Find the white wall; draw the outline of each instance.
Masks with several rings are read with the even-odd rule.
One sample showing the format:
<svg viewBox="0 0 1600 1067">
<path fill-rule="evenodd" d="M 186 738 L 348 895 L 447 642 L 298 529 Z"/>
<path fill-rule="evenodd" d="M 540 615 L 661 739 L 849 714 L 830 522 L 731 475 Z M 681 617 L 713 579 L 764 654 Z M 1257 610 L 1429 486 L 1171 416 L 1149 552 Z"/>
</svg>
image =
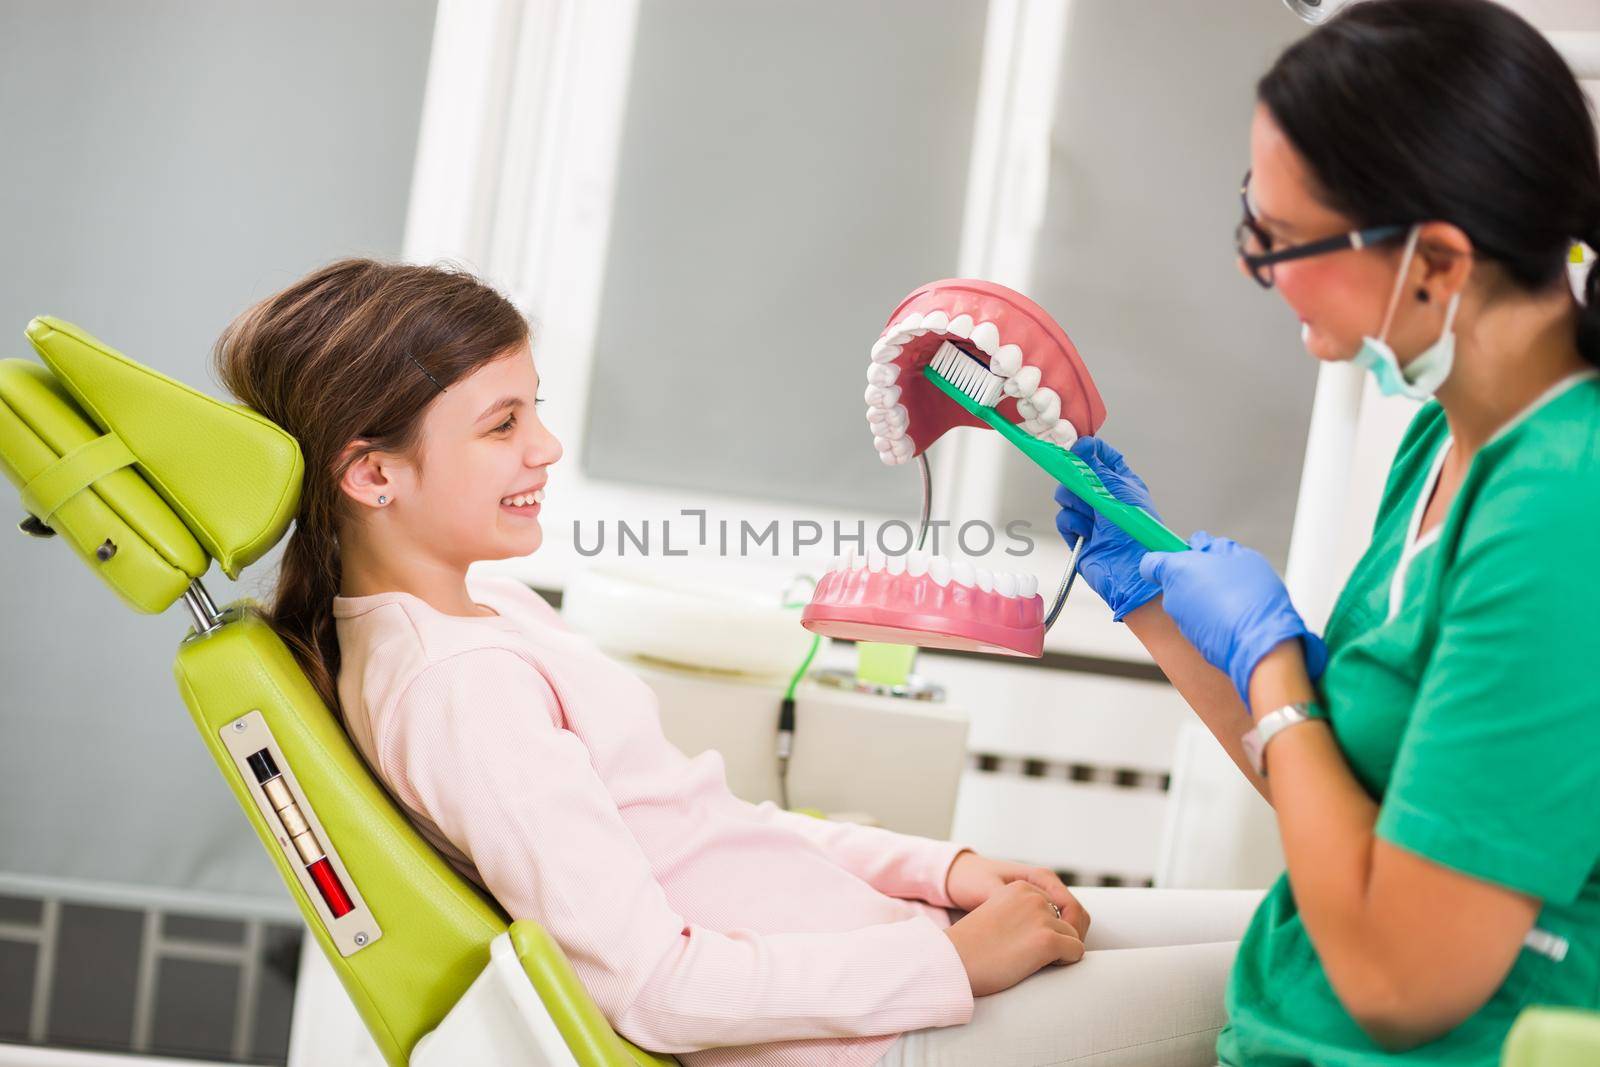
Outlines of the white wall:
<svg viewBox="0 0 1600 1067">
<path fill-rule="evenodd" d="M 432 0 L 201 4 L 176 1 L 11 0 L 0 6 L 0 139 L 6 150 L 1 187 L 0 356 L 32 356 L 21 334 L 30 316 L 48 312 L 76 322 L 144 363 L 218 396 L 207 362 L 211 342 L 235 313 L 326 260 L 352 253 L 397 256 L 409 188 L 434 7 Z M 58 876 L 281 897 L 280 882 L 200 741 L 171 680 L 171 658 L 189 620 L 180 605 L 158 619 L 133 615 L 59 543 L 29 540 L 12 529 L 24 512 L 8 492 L 0 538 L 0 680 L 0 873 Z M 214 567 L 208 585 L 219 602 L 254 589 L 256 574 L 269 578 L 276 552 L 257 564 L 236 590 Z"/>
</svg>

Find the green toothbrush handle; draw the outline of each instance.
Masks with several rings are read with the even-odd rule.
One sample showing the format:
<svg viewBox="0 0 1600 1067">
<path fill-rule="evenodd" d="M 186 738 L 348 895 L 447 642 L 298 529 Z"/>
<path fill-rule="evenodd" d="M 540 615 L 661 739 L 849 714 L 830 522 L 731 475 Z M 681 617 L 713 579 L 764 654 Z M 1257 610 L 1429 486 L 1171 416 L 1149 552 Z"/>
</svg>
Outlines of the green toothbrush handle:
<svg viewBox="0 0 1600 1067">
<path fill-rule="evenodd" d="M 1075 495 L 1152 551 L 1182 551 L 1190 548 L 1182 538 L 1141 507 L 1124 502 L 1111 494 L 1089 464 L 1076 454 L 1051 443 L 1032 438 L 1019 430 L 1016 435 L 1023 440 L 1014 440 L 1019 448 Z"/>
<path fill-rule="evenodd" d="M 1181 551 L 1190 549 L 1185 541 L 1142 508 L 1119 500 L 1104 485 L 1089 465 L 1076 454 L 1053 443 L 1035 438 L 1001 416 L 995 409 L 977 403 L 930 366 L 924 367 L 924 374 L 938 388 L 965 410 L 988 423 L 1034 462 L 1077 496 L 1152 551 Z"/>
</svg>

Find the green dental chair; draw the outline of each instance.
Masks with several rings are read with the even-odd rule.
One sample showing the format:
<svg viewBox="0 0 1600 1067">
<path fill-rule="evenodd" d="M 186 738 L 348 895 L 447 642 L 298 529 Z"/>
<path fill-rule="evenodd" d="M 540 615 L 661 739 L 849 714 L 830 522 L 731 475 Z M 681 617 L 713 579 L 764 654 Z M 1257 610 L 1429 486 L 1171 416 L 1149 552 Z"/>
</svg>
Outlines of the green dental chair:
<svg viewBox="0 0 1600 1067">
<path fill-rule="evenodd" d="M 71 324 L 43 316 L 30 322 L 26 335 L 43 361 L 0 359 L 0 468 L 21 492 L 24 534 L 64 541 L 130 608 L 155 615 L 181 598 L 195 622 L 177 649 L 176 684 L 203 739 L 387 1063 L 394 1065 L 531 1064 L 631 1067 L 677 1062 L 641 1051 L 618 1036 L 586 993 L 559 946 L 535 923 L 510 920 L 494 901 L 460 876 L 413 828 L 370 771 L 280 640 L 243 599 L 219 611 L 199 581 L 214 559 L 231 579 L 280 540 L 296 512 L 304 466 L 298 444 L 288 433 L 247 408 L 208 397 L 127 358 Z"/>
</svg>

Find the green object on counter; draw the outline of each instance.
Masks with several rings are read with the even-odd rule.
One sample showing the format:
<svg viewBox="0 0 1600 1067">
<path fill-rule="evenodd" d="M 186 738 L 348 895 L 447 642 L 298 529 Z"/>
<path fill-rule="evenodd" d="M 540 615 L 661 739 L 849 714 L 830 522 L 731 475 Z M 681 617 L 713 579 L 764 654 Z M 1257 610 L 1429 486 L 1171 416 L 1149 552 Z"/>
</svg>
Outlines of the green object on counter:
<svg viewBox="0 0 1600 1067">
<path fill-rule="evenodd" d="M 856 644 L 858 656 L 857 677 L 861 681 L 888 687 L 906 685 L 917 650 L 916 646 L 863 641 Z"/>
</svg>

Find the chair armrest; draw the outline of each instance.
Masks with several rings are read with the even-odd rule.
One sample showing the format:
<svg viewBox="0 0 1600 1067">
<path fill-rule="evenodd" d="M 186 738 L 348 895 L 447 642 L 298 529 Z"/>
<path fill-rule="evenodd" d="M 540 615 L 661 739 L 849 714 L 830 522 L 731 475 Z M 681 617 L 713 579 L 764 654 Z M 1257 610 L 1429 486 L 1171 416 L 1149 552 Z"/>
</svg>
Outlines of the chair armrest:
<svg viewBox="0 0 1600 1067">
<path fill-rule="evenodd" d="M 678 1061 L 641 1050 L 616 1033 L 587 992 L 564 953 L 547 931 L 533 922 L 517 921 L 510 926 L 509 937 L 522 968 L 580 1067 L 672 1067 Z"/>
<path fill-rule="evenodd" d="M 558 944 L 541 928 L 531 922 L 517 922 L 490 943 L 490 962 L 437 1026 L 417 1042 L 409 1059 L 410 1067 L 458 1067 L 462 1064 L 516 1064 L 531 1067 L 671 1067 L 677 1061 L 641 1051 L 615 1033 L 582 985 Z"/>
<path fill-rule="evenodd" d="M 1523 1011 L 1513 1025 L 1503 1049 L 1501 1067 L 1582 1067 L 1600 1062 L 1600 1013 L 1578 1009 L 1533 1006 Z"/>
<path fill-rule="evenodd" d="M 580 1060 L 566 1043 L 563 1033 L 529 981 L 507 931 L 491 940 L 489 962 L 436 1027 L 417 1042 L 408 1059 L 409 1067 L 458 1067 L 462 1064 L 525 1064 L 531 1067 L 583 1067 L 608 1061 Z"/>
</svg>

